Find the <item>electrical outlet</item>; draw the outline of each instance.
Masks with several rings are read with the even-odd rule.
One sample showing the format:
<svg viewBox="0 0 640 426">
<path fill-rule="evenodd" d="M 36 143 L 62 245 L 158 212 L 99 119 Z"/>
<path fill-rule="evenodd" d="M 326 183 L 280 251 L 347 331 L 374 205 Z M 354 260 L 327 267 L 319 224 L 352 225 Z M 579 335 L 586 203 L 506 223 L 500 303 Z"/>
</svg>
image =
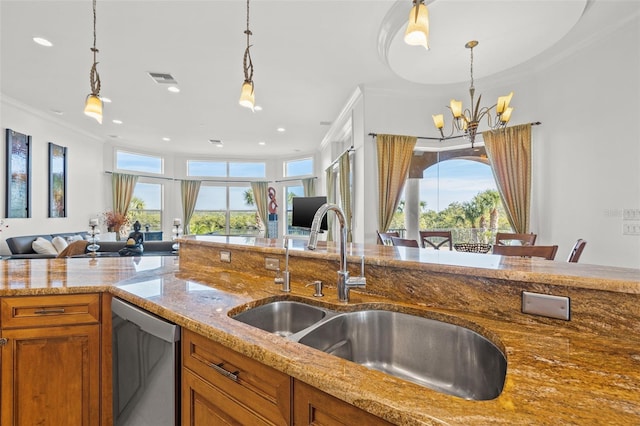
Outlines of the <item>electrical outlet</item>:
<svg viewBox="0 0 640 426">
<path fill-rule="evenodd" d="M 640 209 L 623 209 L 623 220 L 627 220 L 640 221 Z"/>
<path fill-rule="evenodd" d="M 220 261 L 223 262 L 230 263 L 231 261 L 231 252 L 229 251 L 220 251 Z"/>
<path fill-rule="evenodd" d="M 277 271 L 280 269 L 279 264 L 279 259 L 266 257 L 265 260 L 265 268 L 268 270 L 272 270 Z"/>
<path fill-rule="evenodd" d="M 623 235 L 640 235 L 640 223 L 628 222 L 623 224 Z"/>
</svg>

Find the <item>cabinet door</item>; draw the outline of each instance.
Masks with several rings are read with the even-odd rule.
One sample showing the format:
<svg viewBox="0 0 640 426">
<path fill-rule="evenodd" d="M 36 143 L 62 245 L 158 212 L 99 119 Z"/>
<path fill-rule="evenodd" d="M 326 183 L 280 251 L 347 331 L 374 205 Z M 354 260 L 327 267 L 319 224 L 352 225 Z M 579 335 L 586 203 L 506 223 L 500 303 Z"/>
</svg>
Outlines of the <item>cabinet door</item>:
<svg viewBox="0 0 640 426">
<path fill-rule="evenodd" d="M 27 425 L 57 426 L 62 425 L 100 425 L 100 325 L 91 325 L 3 330 L 1 336 L 9 341 L 2 347 L 0 357 L 2 361 L 0 379 L 2 392 L 0 397 L 0 424 L 8 426 Z"/>
<path fill-rule="evenodd" d="M 392 425 L 382 419 L 323 392 L 305 383 L 295 380 L 294 383 L 294 410 L 293 408 L 294 425 L 339 426 L 362 425 L 373 426 Z"/>
<path fill-rule="evenodd" d="M 213 386 L 184 367 L 182 375 L 182 426 L 191 426 L 233 425 L 238 426 L 246 425 L 259 426 L 273 425 L 274 423 L 247 407 L 246 401 L 240 402 L 230 395 Z"/>
<path fill-rule="evenodd" d="M 242 421 L 228 424 L 258 424 L 289 425 L 291 417 L 291 379 L 288 375 L 269 367 L 193 332 L 184 329 L 182 337 L 182 361 L 184 367 L 202 379 L 212 389 L 216 396 L 207 399 L 218 406 L 219 411 L 227 413 L 231 418 L 235 418 L 236 407 L 240 408 L 239 415 L 245 416 L 245 412 L 254 414 L 256 420 L 246 423 Z M 200 392 L 201 387 L 196 388 L 196 394 L 189 394 L 183 394 L 183 416 L 189 415 L 194 410 L 193 401 L 189 402 L 196 395 L 205 395 L 204 391 Z M 183 418 L 183 425 L 194 424 L 187 421 L 188 417 Z M 227 407 L 232 402 L 233 408 Z"/>
</svg>

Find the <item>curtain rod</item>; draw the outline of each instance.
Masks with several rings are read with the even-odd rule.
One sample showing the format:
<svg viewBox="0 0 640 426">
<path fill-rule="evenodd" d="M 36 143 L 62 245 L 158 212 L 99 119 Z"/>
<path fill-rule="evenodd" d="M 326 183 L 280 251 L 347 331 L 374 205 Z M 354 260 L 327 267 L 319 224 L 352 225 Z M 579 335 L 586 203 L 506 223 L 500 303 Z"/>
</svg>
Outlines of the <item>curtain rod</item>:
<svg viewBox="0 0 640 426">
<path fill-rule="evenodd" d="M 333 161 L 327 166 L 327 169 L 334 166 L 334 165 L 338 163 L 341 157 L 345 154 L 350 152 L 354 152 L 355 150 L 353 145 L 352 145 L 344 151 Z"/>
<path fill-rule="evenodd" d="M 278 180 L 277 180 L 271 182 L 277 183 L 293 181 L 301 180 L 306 179 L 317 179 L 317 177 L 315 176 L 310 176 L 312 177 L 304 178 L 290 178 Z"/>
<path fill-rule="evenodd" d="M 168 177 L 160 176 L 145 175 L 129 173 L 122 173 L 144 178 L 166 180 L 174 181 L 191 180 L 197 180 L 203 182 L 231 183 L 242 183 L 249 184 L 257 180 L 233 180 L 211 179 L 180 179 Z M 290 179 L 276 180 L 269 180 L 268 183 L 278 183 L 283 182 L 301 180 L 305 178 L 288 178 Z M 105 171 L 105 174 L 113 174 L 113 171 Z M 317 179 L 317 177 L 313 176 L 312 179 Z"/>
<path fill-rule="evenodd" d="M 465 135 L 455 135 L 457 136 L 443 137 L 445 138 L 439 137 L 425 137 L 419 136 L 415 137 L 418 139 L 425 140 L 436 140 L 441 141 L 465 137 Z M 533 126 L 543 124 L 539 121 L 535 122 L 528 123 Z M 373 137 L 377 137 L 378 133 L 369 133 L 368 135 Z"/>
</svg>

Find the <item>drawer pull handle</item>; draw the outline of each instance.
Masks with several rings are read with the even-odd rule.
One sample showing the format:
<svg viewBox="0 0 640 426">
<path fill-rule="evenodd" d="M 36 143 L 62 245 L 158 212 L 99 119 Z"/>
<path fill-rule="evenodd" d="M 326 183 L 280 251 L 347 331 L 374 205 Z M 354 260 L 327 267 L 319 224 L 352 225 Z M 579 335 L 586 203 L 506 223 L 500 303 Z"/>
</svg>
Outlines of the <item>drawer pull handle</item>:
<svg viewBox="0 0 640 426">
<path fill-rule="evenodd" d="M 216 371 L 226 377 L 236 382 L 238 381 L 238 377 L 239 371 L 231 372 L 228 371 L 221 367 L 225 364 L 224 363 L 216 364 L 210 363 L 209 365 Z"/>
<path fill-rule="evenodd" d="M 0 338 L 0 347 L 3 346 L 4 346 L 8 343 L 8 339 L 6 338 Z"/>
<path fill-rule="evenodd" d="M 37 314 L 41 314 L 43 315 L 50 314 L 65 313 L 65 309 L 63 308 L 58 308 L 56 309 L 44 309 L 38 310 L 33 313 Z"/>
</svg>

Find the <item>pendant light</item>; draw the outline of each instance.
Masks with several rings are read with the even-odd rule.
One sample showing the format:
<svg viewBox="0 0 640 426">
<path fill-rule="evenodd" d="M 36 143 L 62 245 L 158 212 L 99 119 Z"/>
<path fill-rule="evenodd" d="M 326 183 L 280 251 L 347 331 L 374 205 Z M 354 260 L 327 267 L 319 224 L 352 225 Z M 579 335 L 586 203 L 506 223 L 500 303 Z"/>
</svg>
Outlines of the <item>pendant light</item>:
<svg viewBox="0 0 640 426">
<path fill-rule="evenodd" d="M 102 125 L 102 119 L 103 103 L 99 96 L 101 84 L 99 75 L 97 69 L 97 54 L 99 50 L 96 47 L 96 0 L 93 0 L 93 47 L 90 49 L 93 53 L 93 64 L 90 71 L 90 77 L 91 93 L 87 96 L 84 111 L 86 115 L 95 119 Z"/>
<path fill-rule="evenodd" d="M 255 101 L 253 77 L 253 65 L 250 53 L 250 37 L 252 34 L 249 27 L 249 0 L 247 0 L 247 26 L 244 32 L 247 37 L 247 44 L 244 55 L 243 60 L 244 81 L 242 86 L 239 104 L 244 107 L 249 108 L 254 112 Z"/>
<path fill-rule="evenodd" d="M 405 43 L 411 45 L 422 46 L 429 51 L 428 37 L 429 35 L 429 20 L 427 7 L 424 3 L 424 0 L 413 0 L 413 6 L 410 12 L 408 23 L 404 38 Z"/>
</svg>

